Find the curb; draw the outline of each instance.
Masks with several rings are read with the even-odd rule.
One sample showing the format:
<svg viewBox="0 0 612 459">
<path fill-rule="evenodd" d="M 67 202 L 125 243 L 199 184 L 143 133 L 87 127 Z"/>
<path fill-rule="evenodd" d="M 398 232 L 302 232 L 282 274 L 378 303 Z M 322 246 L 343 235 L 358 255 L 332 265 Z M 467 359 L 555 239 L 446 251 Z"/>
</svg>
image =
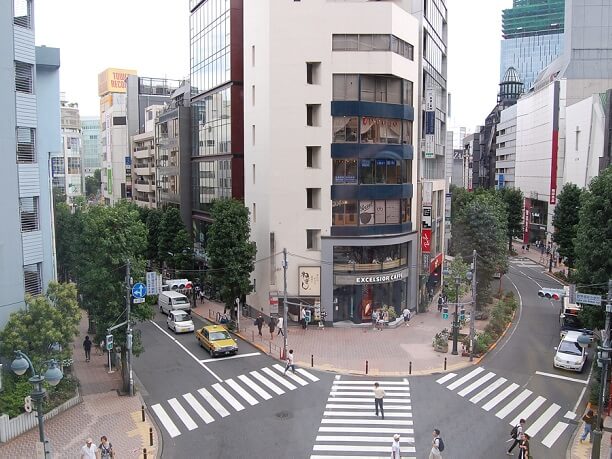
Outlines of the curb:
<svg viewBox="0 0 612 459">
<path fill-rule="evenodd" d="M 147 448 L 147 456 L 151 452 L 153 452 L 153 458 L 163 457 L 163 436 L 160 427 L 157 423 L 155 416 L 153 416 L 140 391 L 138 391 L 137 394 L 142 406 L 145 406 L 146 419 L 153 427 L 157 441 L 157 445 L 149 446 Z M 145 438 L 145 443 L 148 444 L 148 438 Z M 149 450 L 149 448 L 153 448 L 153 450 Z"/>
<path fill-rule="evenodd" d="M 514 311 L 513 312 L 512 317 L 505 329 L 496 341 L 492 344 L 490 346 L 484 354 L 477 359 L 475 360 L 475 364 L 479 364 L 488 354 L 496 348 L 498 344 L 505 336 L 508 331 L 512 325 L 516 314 L 516 310 Z"/>
</svg>

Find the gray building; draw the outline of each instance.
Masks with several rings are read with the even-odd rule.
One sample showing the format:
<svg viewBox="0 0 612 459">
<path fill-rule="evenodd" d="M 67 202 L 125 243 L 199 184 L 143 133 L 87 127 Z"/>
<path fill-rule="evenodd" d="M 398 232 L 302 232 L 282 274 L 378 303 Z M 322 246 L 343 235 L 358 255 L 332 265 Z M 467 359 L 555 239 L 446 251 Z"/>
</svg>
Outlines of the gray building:
<svg viewBox="0 0 612 459">
<path fill-rule="evenodd" d="M 44 292 L 49 281 L 56 279 L 52 201 L 49 165 L 50 154 L 61 152 L 59 73 L 59 48 L 35 47 L 34 26 L 34 2 L 30 0 L 0 2 L 0 121 L 0 141 L 6 154 L 0 173 L 0 210 L 5 220 L 0 227 L 0 327 L 3 327 L 11 313 L 23 307 L 25 294 L 37 295 Z"/>
<path fill-rule="evenodd" d="M 82 165 L 84 177 L 88 177 L 93 176 L 95 170 L 100 169 L 102 165 L 100 143 L 100 121 L 98 117 L 82 116 L 81 119 L 82 145 Z"/>
</svg>

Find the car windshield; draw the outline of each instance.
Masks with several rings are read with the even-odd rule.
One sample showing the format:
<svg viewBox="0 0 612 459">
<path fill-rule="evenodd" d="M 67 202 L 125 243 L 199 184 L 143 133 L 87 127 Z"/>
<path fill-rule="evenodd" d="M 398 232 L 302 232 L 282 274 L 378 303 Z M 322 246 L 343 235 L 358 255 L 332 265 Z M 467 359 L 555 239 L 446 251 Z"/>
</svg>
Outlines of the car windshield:
<svg viewBox="0 0 612 459">
<path fill-rule="evenodd" d="M 173 299 L 173 304 L 184 304 L 188 303 L 188 301 L 186 297 L 177 297 Z"/>
<path fill-rule="evenodd" d="M 582 354 L 582 349 L 578 343 L 564 340 L 559 344 L 558 351 L 567 354 L 581 356 Z"/>
<path fill-rule="evenodd" d="M 231 338 L 228 332 L 226 331 L 221 331 L 217 332 L 211 332 L 210 336 L 210 340 L 213 341 L 219 340 L 230 339 Z"/>
<path fill-rule="evenodd" d="M 174 316 L 175 321 L 178 322 L 183 322 L 188 321 L 190 320 L 190 316 L 187 314 L 186 313 L 180 314 L 175 313 Z"/>
</svg>

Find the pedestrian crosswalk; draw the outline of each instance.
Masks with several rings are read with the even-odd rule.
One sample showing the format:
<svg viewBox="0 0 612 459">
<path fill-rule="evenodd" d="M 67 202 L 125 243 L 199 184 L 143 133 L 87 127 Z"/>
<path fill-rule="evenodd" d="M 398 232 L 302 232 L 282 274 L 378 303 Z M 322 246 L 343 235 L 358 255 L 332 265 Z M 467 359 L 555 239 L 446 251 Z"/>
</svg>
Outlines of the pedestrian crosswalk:
<svg viewBox="0 0 612 459">
<path fill-rule="evenodd" d="M 368 459 L 389 458 L 391 454 L 391 446 L 394 434 L 400 434 L 401 459 L 414 459 L 416 455 L 410 388 L 408 380 L 368 380 L 364 379 L 350 380 L 336 375 L 328 398 L 310 459 Z M 376 381 L 385 391 L 384 402 L 384 419 L 375 413 L 373 388 Z"/>
<path fill-rule="evenodd" d="M 508 420 L 509 425 L 517 425 L 520 419 L 525 419 L 527 427 L 525 431 L 534 441 L 539 439 L 544 446 L 551 448 L 569 426 L 569 423 L 557 419 L 562 407 L 555 403 L 546 404 L 547 400 L 527 389 L 519 390 L 520 386 L 492 372 L 488 372 L 482 367 L 477 367 L 460 377 L 454 373 L 449 373 L 435 381 L 462 397 L 469 398 L 470 402 L 479 406 L 484 410 L 495 414 L 496 418 Z M 575 419 L 575 413 L 568 411 L 562 419 Z"/>
<path fill-rule="evenodd" d="M 275 397 L 319 381 L 318 377 L 306 370 L 300 368 L 296 369 L 296 374 L 289 372 L 283 376 L 284 369 L 281 365 L 275 364 L 270 367 L 266 367 L 230 378 L 220 383 L 213 384 L 208 388 L 202 387 L 191 393 L 182 394 L 182 396 L 171 398 L 163 402 L 152 405 L 151 408 L 158 420 L 170 437 L 174 438 L 187 431 L 192 431 L 201 426 L 197 423 L 208 424 L 226 417 L 235 412 L 239 412 Z"/>
</svg>

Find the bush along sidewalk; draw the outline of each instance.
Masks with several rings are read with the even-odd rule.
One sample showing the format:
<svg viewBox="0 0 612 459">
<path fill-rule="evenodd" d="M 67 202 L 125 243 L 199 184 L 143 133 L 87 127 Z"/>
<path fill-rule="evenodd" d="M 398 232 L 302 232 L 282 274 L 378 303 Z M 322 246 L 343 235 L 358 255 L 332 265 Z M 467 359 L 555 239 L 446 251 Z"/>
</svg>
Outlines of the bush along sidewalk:
<svg viewBox="0 0 612 459">
<path fill-rule="evenodd" d="M 512 320 L 514 313 L 519 305 L 514 297 L 513 293 L 509 292 L 498 301 L 491 309 L 490 320 L 483 332 L 476 334 L 474 345 L 474 355 L 482 355 L 502 336 L 508 325 Z M 467 344 L 469 347 L 469 340 Z"/>
</svg>

